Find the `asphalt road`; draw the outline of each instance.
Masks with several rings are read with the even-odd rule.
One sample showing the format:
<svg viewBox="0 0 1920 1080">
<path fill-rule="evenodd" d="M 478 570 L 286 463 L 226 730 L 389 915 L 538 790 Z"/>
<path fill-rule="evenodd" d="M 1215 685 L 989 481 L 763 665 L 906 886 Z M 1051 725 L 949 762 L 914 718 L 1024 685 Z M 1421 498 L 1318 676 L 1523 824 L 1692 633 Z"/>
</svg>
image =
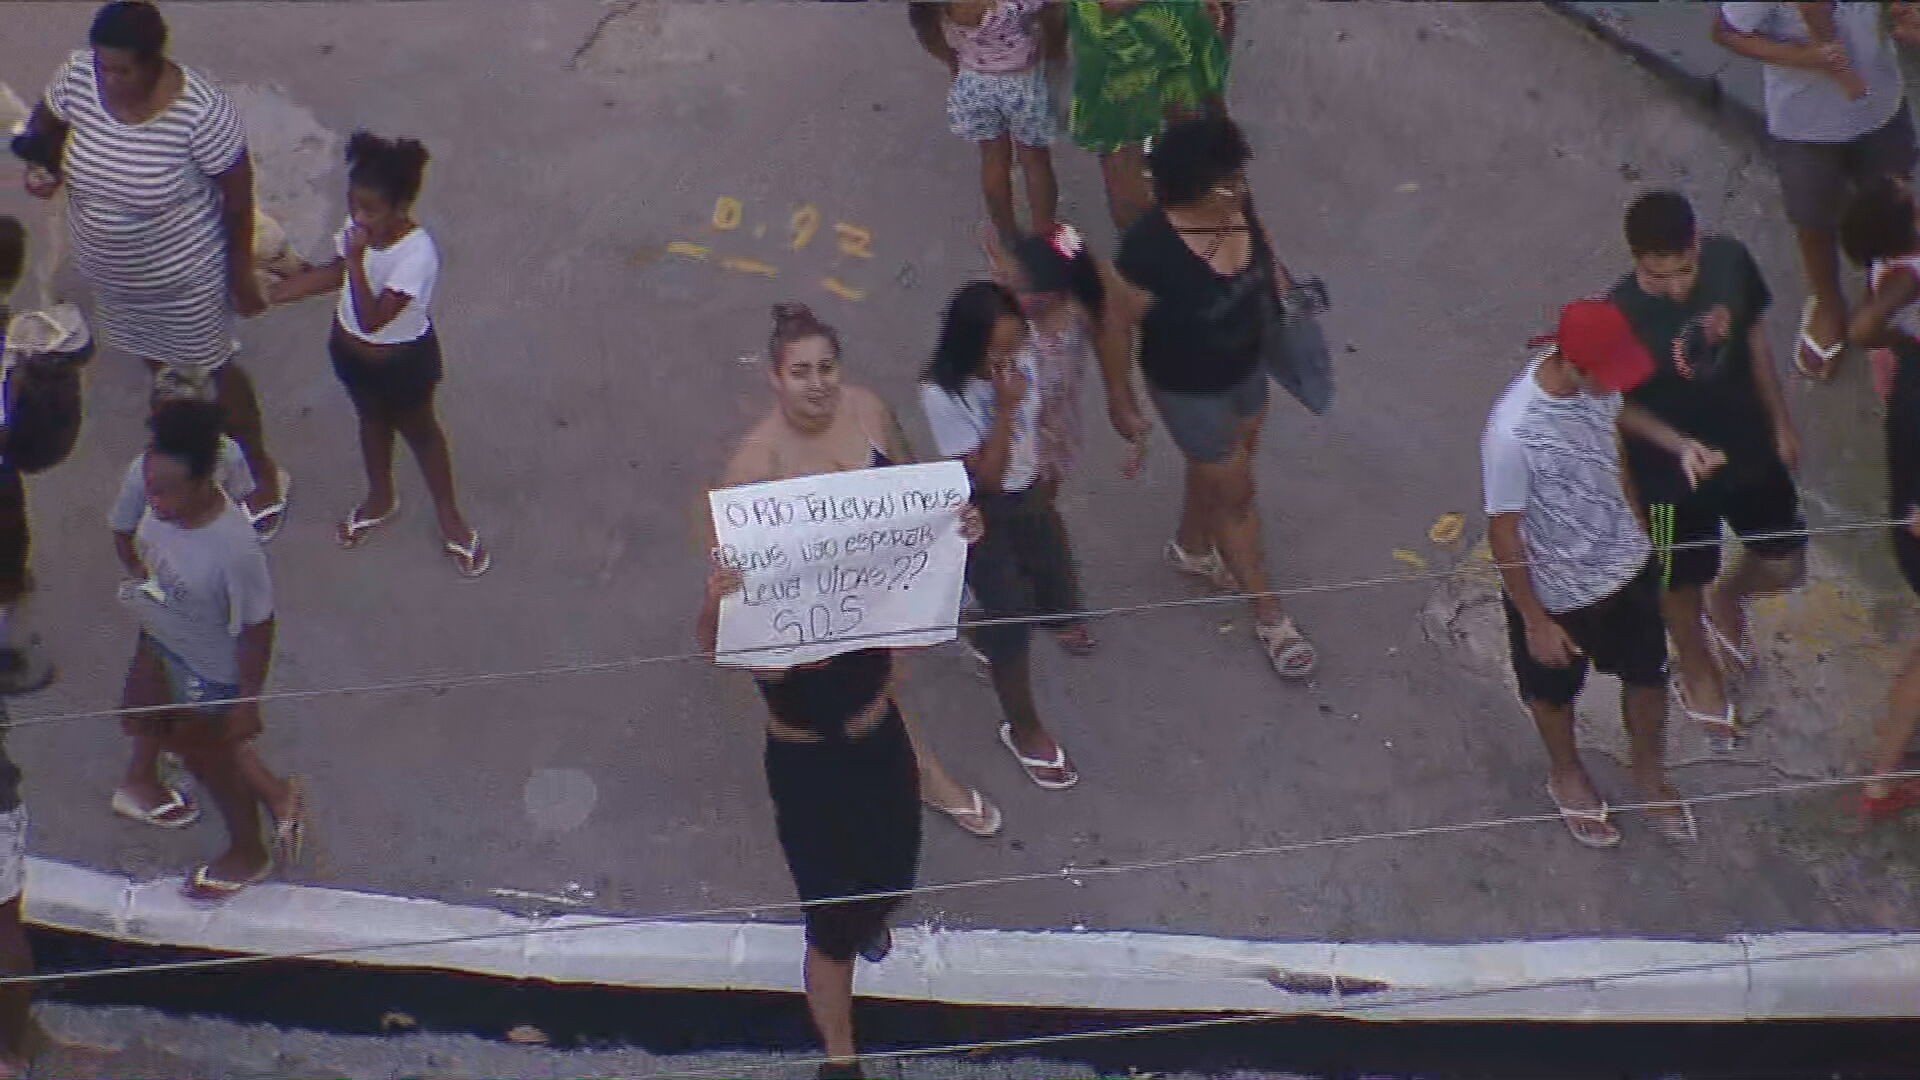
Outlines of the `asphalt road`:
<svg viewBox="0 0 1920 1080">
<path fill-rule="evenodd" d="M 464 583 L 439 554 L 417 477 L 401 459 L 405 519 L 362 550 L 337 550 L 331 524 L 360 494 L 350 411 L 324 360 L 325 303 L 272 313 L 244 327 L 275 447 L 296 478 L 291 522 L 271 550 L 282 606 L 275 688 L 342 690 L 271 707 L 265 752 L 311 779 L 318 854 L 302 881 L 487 904 L 499 889 L 593 892 L 592 910 L 649 914 L 790 898 L 760 768 L 762 709 L 745 677 L 686 661 L 403 694 L 346 691 L 399 679 L 528 669 L 687 651 L 702 578 L 695 513 L 733 438 L 767 405 L 759 371 L 770 302 L 797 297 L 842 327 L 850 371 L 898 405 L 921 436 L 912 385 L 946 295 L 982 269 L 969 232 L 979 216 L 973 151 L 944 132 L 942 72 L 918 50 L 896 6 L 422 0 L 415 3 L 170 3 L 177 55 L 227 81 L 245 106 L 267 204 L 310 251 L 344 211 L 339 149 L 356 126 L 423 138 L 435 156 L 421 210 L 448 264 L 435 302 L 450 372 L 441 398 L 469 511 L 496 553 L 491 575 Z M 1788 312 L 1799 304 L 1765 163 L 1641 72 L 1538 6 L 1246 4 L 1231 98 L 1257 149 L 1253 187 L 1289 263 L 1330 281 L 1341 400 L 1324 420 L 1280 403 L 1258 468 L 1270 553 L 1283 586 L 1356 581 L 1407 572 L 1406 552 L 1437 563 L 1429 523 L 1460 511 L 1478 535 L 1478 438 L 1487 408 L 1560 302 L 1608 283 L 1624 266 L 1618 214 L 1640 186 L 1671 182 L 1693 192 L 1706 219 L 1750 240 Z M 1102 622 L 1100 656 L 1078 662 L 1037 644 L 1041 704 L 1085 776 L 1069 794 L 1031 787 L 995 741 L 992 694 L 954 651 L 916 658 L 903 694 L 951 769 L 1001 801 L 1006 837 L 981 843 L 930 817 L 921 879 L 938 882 L 1542 812 L 1542 754 L 1512 696 L 1421 630 L 1431 586 L 1401 584 L 1314 593 L 1293 604 L 1323 655 L 1311 689 L 1278 683 L 1231 608 L 1188 608 Z M 1119 877 L 945 894 L 914 913 L 955 925 L 1164 929 L 1265 937 L 1439 941 L 1600 933 L 1718 937 L 1734 930 L 1849 925 L 1798 855 L 1756 827 L 1779 807 L 1745 802 L 1704 812 L 1705 843 L 1677 852 L 1631 822 L 1622 851 L 1590 853 L 1549 824 L 1350 846 Z M 15 708 L 22 718 L 113 706 L 133 632 L 117 608 L 105 503 L 140 439 L 144 383 L 130 360 L 109 353 L 94 363 L 84 443 L 72 462 L 33 483 L 39 622 L 67 673 L 60 686 Z M 82 720 L 16 730 L 41 854 L 146 876 L 181 873 L 218 842 L 211 822 L 178 837 L 120 822 L 105 806 L 126 749 L 112 721 Z M 1192 595 L 1157 559 L 1179 497 L 1175 454 L 1163 439 L 1139 481 L 1119 478 L 1120 447 L 1098 424 L 1065 503 L 1093 605 Z M 89 4 L 13 3 L 0 14 L 0 76 L 27 95 L 84 36 Z M 1094 162 L 1064 145 L 1057 153 L 1067 216 L 1111 250 Z M 1694 791 L 1751 783 L 1752 773 L 1705 767 L 1681 778 Z M 826 222 L 870 233 L 871 258 L 837 252 Z M 793 251 L 794 213 L 817 207 L 821 236 Z M 721 234 L 710 223 L 720 198 L 738 200 L 742 227 Z M 1602 787 L 1626 795 L 1624 772 L 1597 759 Z M 714 261 L 676 257 L 674 242 L 711 245 Z M 719 256 L 759 261 L 775 272 L 724 269 Z M 43 213 L 9 189 L 0 212 Z"/>
</svg>

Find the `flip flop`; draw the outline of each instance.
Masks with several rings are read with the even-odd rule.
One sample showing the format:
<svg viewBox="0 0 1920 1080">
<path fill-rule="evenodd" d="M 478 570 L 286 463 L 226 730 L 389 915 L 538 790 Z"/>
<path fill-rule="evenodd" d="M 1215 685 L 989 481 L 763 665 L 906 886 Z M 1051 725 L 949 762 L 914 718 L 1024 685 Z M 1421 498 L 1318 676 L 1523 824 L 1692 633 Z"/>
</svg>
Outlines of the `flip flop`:
<svg viewBox="0 0 1920 1080">
<path fill-rule="evenodd" d="M 1818 306 L 1817 298 L 1809 297 L 1805 303 L 1793 360 L 1796 370 L 1805 377 L 1822 382 L 1831 376 L 1833 362 L 1847 346 L 1844 339 L 1829 346 L 1822 346 L 1812 337 L 1811 323 Z"/>
<path fill-rule="evenodd" d="M 1309 677 L 1317 666 L 1317 651 L 1298 629 L 1291 617 L 1285 617 L 1280 623 L 1270 626 L 1256 626 L 1253 631 L 1275 670 L 1283 679 L 1301 679 Z"/>
<path fill-rule="evenodd" d="M 1055 640 L 1066 653 L 1075 658 L 1085 658 L 1094 655 L 1098 648 L 1098 641 L 1086 625 L 1081 624 L 1054 631 Z"/>
<path fill-rule="evenodd" d="M 1886 794 L 1878 796 L 1868 795 L 1863 790 L 1858 794 L 1857 810 L 1866 823 L 1875 824 L 1897 816 L 1916 806 L 1920 806 L 1920 778 L 1909 777 L 1894 783 Z"/>
<path fill-rule="evenodd" d="M 1751 672 L 1757 665 L 1757 648 L 1752 638 L 1750 629 L 1741 635 L 1741 641 L 1737 644 L 1725 634 L 1709 616 L 1703 614 L 1701 618 L 1702 626 L 1712 643 L 1728 657 L 1743 672 Z"/>
<path fill-rule="evenodd" d="M 467 544 L 463 546 L 452 541 L 444 541 L 443 550 L 454 559 L 458 570 L 462 577 L 470 579 L 478 578 L 487 572 L 491 564 L 491 554 L 483 549 L 477 530 L 470 529 Z"/>
<path fill-rule="evenodd" d="M 351 550 L 364 542 L 367 533 L 394 520 L 399 513 L 400 505 L 397 498 L 389 511 L 383 515 L 374 518 L 362 517 L 361 505 L 356 505 L 338 526 L 336 532 L 336 540 L 345 549 Z"/>
<path fill-rule="evenodd" d="M 166 786 L 167 798 L 161 803 L 150 808 L 142 808 L 124 789 L 115 789 L 109 804 L 115 814 L 146 825 L 171 830 L 185 829 L 196 823 L 201 817 L 201 810 L 189 802 L 181 792 L 172 786 Z"/>
<path fill-rule="evenodd" d="M 269 542 L 277 536 L 284 524 L 290 498 L 291 478 L 287 470 L 281 469 L 277 472 L 279 495 L 276 501 L 257 511 L 242 508 L 263 544 Z M 274 519 L 264 527 L 261 522 Z"/>
<path fill-rule="evenodd" d="M 1003 815 L 997 806 L 986 801 L 977 788 L 969 791 L 970 805 L 959 807 L 945 806 L 932 801 L 924 801 L 926 806 L 947 816 L 955 825 L 971 835 L 981 838 L 991 838 L 999 833 L 1003 825 Z"/>
<path fill-rule="evenodd" d="M 1697 820 L 1690 804 L 1679 800 L 1672 800 L 1680 811 L 1680 820 L 1657 816 L 1658 811 L 1669 809 L 1667 805 L 1645 808 L 1641 812 L 1646 815 L 1648 824 L 1656 834 L 1666 841 L 1677 844 L 1691 843 L 1697 840 L 1699 835 Z"/>
<path fill-rule="evenodd" d="M 1688 720 L 1703 725 L 1707 730 L 1707 741 L 1710 752 L 1724 755 L 1736 752 L 1744 746 L 1746 733 L 1741 724 L 1735 704 L 1729 699 L 1722 715 L 1692 710 L 1683 685 L 1677 675 L 1670 685 L 1673 695 Z"/>
<path fill-rule="evenodd" d="M 272 840 L 276 858 L 284 867 L 298 865 L 302 853 L 307 822 L 307 809 L 304 780 L 300 775 L 290 775 L 287 780 L 294 806 L 292 814 L 286 819 L 274 818 Z"/>
<path fill-rule="evenodd" d="M 243 881 L 230 881 L 214 877 L 206 863 L 196 867 L 183 885 L 183 893 L 190 899 L 206 901 L 223 901 L 250 887 L 266 881 L 275 871 L 271 858 L 261 870 Z"/>
<path fill-rule="evenodd" d="M 1584 810 L 1568 806 L 1558 797 L 1550 780 L 1545 784 L 1545 789 L 1571 836 L 1583 846 L 1599 850 L 1615 848 L 1621 843 L 1621 833 L 1609 822 L 1609 808 L 1603 800 L 1598 810 Z M 1599 832 L 1584 830 L 1580 826 L 1593 826 L 1599 828 Z"/>
<path fill-rule="evenodd" d="M 999 739 L 1013 756 L 1033 783 L 1046 790 L 1063 790 L 1073 787 L 1079 781 L 1079 775 L 1068 762 L 1063 746 L 1056 741 L 1056 752 L 1051 760 L 1026 757 L 1013 742 L 1010 723 L 1002 723 L 999 728 Z M 1065 780 L 1051 780 L 1043 778 L 1039 770 L 1056 770 L 1065 774 Z"/>
</svg>

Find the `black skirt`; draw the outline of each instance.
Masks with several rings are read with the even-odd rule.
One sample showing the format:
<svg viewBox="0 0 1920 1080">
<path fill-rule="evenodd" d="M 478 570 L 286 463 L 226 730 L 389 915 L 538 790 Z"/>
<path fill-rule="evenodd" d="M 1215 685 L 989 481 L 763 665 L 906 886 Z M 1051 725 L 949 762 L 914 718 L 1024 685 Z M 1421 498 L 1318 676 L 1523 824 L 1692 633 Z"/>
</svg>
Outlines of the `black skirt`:
<svg viewBox="0 0 1920 1080">
<path fill-rule="evenodd" d="M 864 650 L 834 658 L 816 668 L 790 671 L 784 679 L 761 684 L 776 717 L 818 735 L 818 741 L 798 742 L 768 737 L 765 753 L 766 778 L 775 809 L 777 834 L 798 894 L 803 901 L 910 889 L 914 885 L 921 843 L 918 767 L 902 715 L 892 703 L 872 730 L 850 735 L 844 724 L 882 692 L 891 660 L 886 650 Z M 880 935 L 901 897 L 805 906 L 806 939 L 827 956 L 843 962 Z"/>
<path fill-rule="evenodd" d="M 346 331 L 336 326 L 329 341 L 329 354 L 335 374 L 358 410 L 365 414 L 388 416 L 415 411 L 430 404 L 444 371 L 436 332 L 431 328 L 419 338 L 403 344 L 370 347 L 382 354 L 377 360 L 345 338 Z"/>
</svg>

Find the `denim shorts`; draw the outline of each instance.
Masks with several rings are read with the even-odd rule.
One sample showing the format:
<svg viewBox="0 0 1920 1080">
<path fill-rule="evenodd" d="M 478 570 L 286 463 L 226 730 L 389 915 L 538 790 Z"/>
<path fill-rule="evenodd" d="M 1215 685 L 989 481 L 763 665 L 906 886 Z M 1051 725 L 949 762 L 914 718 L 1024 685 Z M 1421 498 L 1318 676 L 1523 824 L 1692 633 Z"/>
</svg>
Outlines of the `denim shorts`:
<svg viewBox="0 0 1920 1080">
<path fill-rule="evenodd" d="M 202 707 L 208 702 L 229 701 L 242 695 L 239 685 L 208 680 L 195 673 L 184 659 L 151 636 L 143 634 L 143 640 L 160 660 L 166 679 L 172 704 Z M 213 712 L 223 711 L 230 706 L 216 705 L 207 710 Z"/>
<path fill-rule="evenodd" d="M 1175 445 L 1187 458 L 1206 464 L 1216 464 L 1226 460 L 1237 445 L 1241 429 L 1245 422 L 1260 415 L 1269 400 L 1268 377 L 1263 366 L 1256 364 L 1247 376 L 1224 391 L 1195 393 L 1163 390 L 1148 382 L 1148 390 Z"/>
</svg>

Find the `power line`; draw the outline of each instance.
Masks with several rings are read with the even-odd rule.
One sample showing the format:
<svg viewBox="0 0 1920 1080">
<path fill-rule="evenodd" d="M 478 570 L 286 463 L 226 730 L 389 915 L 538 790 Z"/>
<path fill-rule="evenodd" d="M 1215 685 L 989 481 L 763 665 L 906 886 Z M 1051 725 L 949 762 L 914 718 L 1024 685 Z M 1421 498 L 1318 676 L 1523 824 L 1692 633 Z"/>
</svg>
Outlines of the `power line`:
<svg viewBox="0 0 1920 1080">
<path fill-rule="evenodd" d="M 1014 625 L 1039 625 L 1140 615 L 1157 611 L 1313 595 L 1398 585 L 1427 583 L 1471 575 L 1483 568 L 1497 570 L 1522 568 L 1541 563 L 1577 561 L 1565 559 L 1467 563 L 1441 570 L 1379 576 L 1274 589 L 1258 593 L 1242 592 L 1167 599 L 1063 613 L 985 618 L 841 637 L 836 642 L 879 646 L 890 639 L 947 630 L 956 631 Z M 660 664 L 785 652 L 792 646 L 771 645 L 739 649 L 647 655 L 517 670 L 420 677 L 368 684 L 279 691 L 195 703 L 200 708 L 247 703 L 287 702 L 329 697 L 444 689 L 501 682 L 620 671 Z M 10 721 L 13 728 L 180 711 L 179 703 L 91 710 L 22 717 Z M 1745 538 L 1748 542 L 1812 537 L 1906 526 L 1905 519 L 1867 519 L 1793 530 L 1762 533 Z M 1680 551 L 1721 546 L 1722 539 L 1677 544 L 1655 550 Z"/>
<path fill-rule="evenodd" d="M 132 975 L 207 971 L 278 961 L 326 960 L 377 952 L 599 930 L 660 921 L 681 921 L 762 914 L 843 903 L 906 898 L 975 889 L 1085 877 L 1137 873 L 1246 858 L 1294 854 L 1310 850 L 1394 840 L 1423 839 L 1522 825 L 1560 822 L 1558 812 L 1542 813 L 1327 837 L 1260 847 L 1208 852 L 1108 866 L 1075 867 L 966 880 L 808 901 L 793 900 L 729 906 L 682 912 L 602 918 L 567 926 L 539 926 L 293 952 L 267 953 L 87 969 L 61 973 L 38 973 L 0 978 L 0 986 L 71 982 Z M 1631 813 L 1780 796 L 1803 791 L 1848 787 L 1875 781 L 1895 781 L 1920 777 L 1920 770 L 1799 781 L 1774 786 L 1713 793 L 1674 800 L 1633 803 L 1610 807 L 1612 812 Z"/>
</svg>

